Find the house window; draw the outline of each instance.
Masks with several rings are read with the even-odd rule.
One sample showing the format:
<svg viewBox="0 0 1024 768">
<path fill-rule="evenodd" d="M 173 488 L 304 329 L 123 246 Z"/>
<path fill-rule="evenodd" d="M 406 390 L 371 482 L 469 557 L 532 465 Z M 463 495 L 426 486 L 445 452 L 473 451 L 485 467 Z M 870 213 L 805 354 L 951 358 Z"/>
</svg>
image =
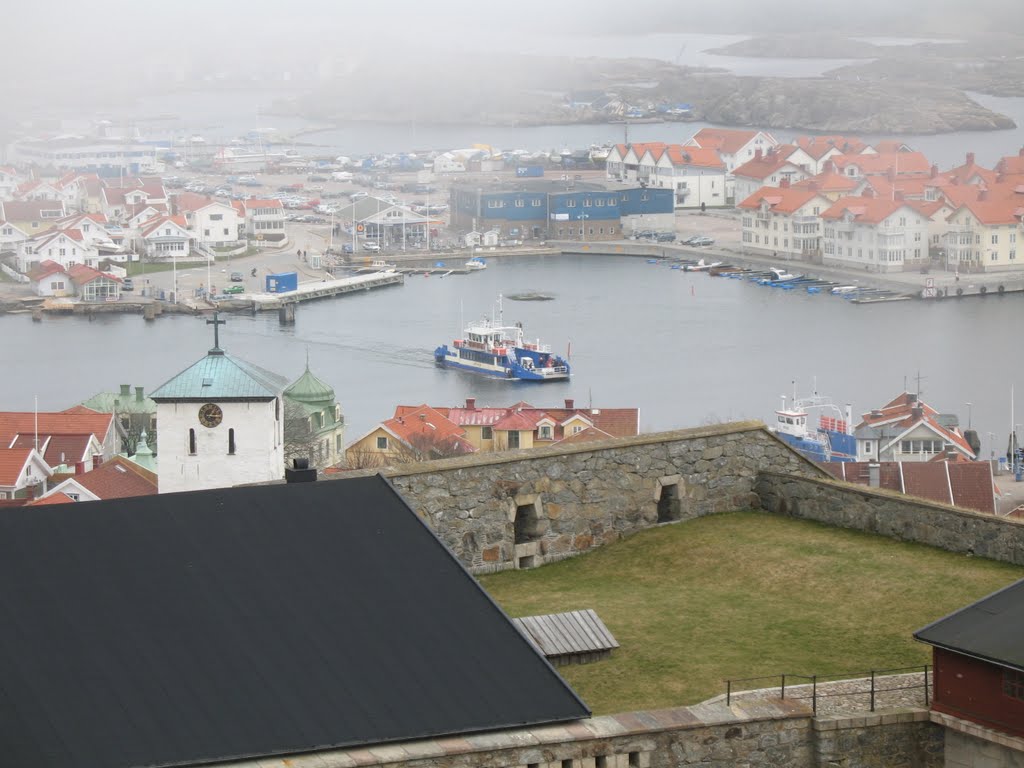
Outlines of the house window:
<svg viewBox="0 0 1024 768">
<path fill-rule="evenodd" d="M 1024 673 L 1018 670 L 1008 669 L 1003 669 L 1003 693 L 1007 696 L 1019 700 L 1024 700 Z"/>
<path fill-rule="evenodd" d="M 194 428 L 189 428 L 189 440 L 188 449 L 189 455 L 196 455 L 197 452 L 196 447 L 196 433 Z"/>
<path fill-rule="evenodd" d="M 376 446 L 377 450 L 388 450 L 388 438 L 385 436 L 378 436 L 376 439 Z"/>
<path fill-rule="evenodd" d="M 212 214 L 208 217 L 210 221 L 219 221 L 223 220 L 223 214 Z"/>
<path fill-rule="evenodd" d="M 228 429 L 228 454 L 233 455 L 236 453 L 235 432 L 233 428 Z"/>
<path fill-rule="evenodd" d="M 544 440 L 551 440 L 553 435 L 552 434 L 552 427 L 549 425 L 542 425 L 539 429 L 539 439 Z"/>
<path fill-rule="evenodd" d="M 585 427 L 581 425 L 577 424 L 572 427 L 572 434 L 578 434 L 578 433 L 583 431 Z"/>
<path fill-rule="evenodd" d="M 483 426 L 481 429 L 481 439 L 485 440 L 489 440 L 493 439 L 493 431 L 491 426 Z"/>
<path fill-rule="evenodd" d="M 65 492 L 66 495 L 74 501 L 76 502 L 80 501 L 80 494 L 71 492 Z"/>
<path fill-rule="evenodd" d="M 866 441 L 865 444 L 865 452 L 869 454 L 872 450 L 872 442 L 870 441 Z"/>
<path fill-rule="evenodd" d="M 515 430 L 508 431 L 508 449 L 518 449 L 520 446 L 520 436 L 519 432 Z"/>
</svg>

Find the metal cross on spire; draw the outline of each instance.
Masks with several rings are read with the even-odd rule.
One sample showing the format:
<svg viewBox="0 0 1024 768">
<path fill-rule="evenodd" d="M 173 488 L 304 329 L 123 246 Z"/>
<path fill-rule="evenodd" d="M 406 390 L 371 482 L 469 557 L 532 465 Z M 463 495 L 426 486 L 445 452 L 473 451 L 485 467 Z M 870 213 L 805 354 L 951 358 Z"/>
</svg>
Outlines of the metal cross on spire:
<svg viewBox="0 0 1024 768">
<path fill-rule="evenodd" d="M 206 320 L 207 325 L 214 325 L 214 346 L 211 351 L 221 352 L 219 344 L 219 326 L 226 324 L 226 321 L 219 319 L 219 312 L 214 312 L 212 320 Z"/>
</svg>

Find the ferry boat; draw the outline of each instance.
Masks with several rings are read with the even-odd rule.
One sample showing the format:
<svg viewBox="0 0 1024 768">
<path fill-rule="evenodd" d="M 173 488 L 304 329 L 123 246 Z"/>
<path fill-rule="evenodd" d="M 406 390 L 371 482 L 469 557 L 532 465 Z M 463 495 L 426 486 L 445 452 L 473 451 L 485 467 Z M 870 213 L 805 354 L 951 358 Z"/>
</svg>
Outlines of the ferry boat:
<svg viewBox="0 0 1024 768">
<path fill-rule="evenodd" d="M 782 407 L 775 412 L 776 422 L 770 429 L 774 434 L 810 460 L 818 462 L 850 462 L 856 460 L 856 441 L 852 431 L 852 413 L 850 404 L 846 405 L 845 413 L 828 398 L 815 394 L 809 397 L 797 398 L 794 391 L 794 397 L 787 403 L 787 397 L 782 395 Z M 809 425 L 812 413 L 816 414 L 818 420 L 815 428 Z"/>
<path fill-rule="evenodd" d="M 499 296 L 497 321 L 486 318 L 471 324 L 465 329 L 463 338 L 454 340 L 452 346 L 440 345 L 434 352 L 435 363 L 440 367 L 459 369 L 490 377 L 514 380 L 542 382 L 568 380 L 571 372 L 567 360 L 551 352 L 550 346 L 525 340 L 522 325 L 518 322 L 511 326 L 504 326 L 501 311 L 501 297 Z"/>
</svg>

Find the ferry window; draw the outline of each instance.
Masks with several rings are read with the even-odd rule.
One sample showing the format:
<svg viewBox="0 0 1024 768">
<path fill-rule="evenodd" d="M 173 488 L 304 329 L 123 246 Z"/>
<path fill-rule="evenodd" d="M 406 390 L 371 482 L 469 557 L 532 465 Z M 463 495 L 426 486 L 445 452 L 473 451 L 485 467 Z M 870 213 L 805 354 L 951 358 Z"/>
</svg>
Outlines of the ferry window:
<svg viewBox="0 0 1024 768">
<path fill-rule="evenodd" d="M 483 426 L 481 430 L 481 439 L 485 440 L 489 440 L 493 439 L 493 431 L 491 426 Z"/>
<path fill-rule="evenodd" d="M 533 199 L 530 204 L 534 207 L 540 207 L 542 203 L 543 202 L 539 199 Z"/>
<path fill-rule="evenodd" d="M 576 200 L 572 199 L 566 201 L 566 207 L 571 208 L 577 207 L 576 206 Z"/>
<path fill-rule="evenodd" d="M 524 207 L 525 205 L 525 201 L 521 199 L 517 199 L 515 202 L 515 207 L 520 208 Z"/>
<path fill-rule="evenodd" d="M 376 439 L 376 446 L 378 450 L 388 450 L 388 438 L 385 436 L 378 436 Z"/>
<path fill-rule="evenodd" d="M 591 207 L 592 205 L 592 199 L 588 198 L 584 200 L 584 207 Z"/>
</svg>

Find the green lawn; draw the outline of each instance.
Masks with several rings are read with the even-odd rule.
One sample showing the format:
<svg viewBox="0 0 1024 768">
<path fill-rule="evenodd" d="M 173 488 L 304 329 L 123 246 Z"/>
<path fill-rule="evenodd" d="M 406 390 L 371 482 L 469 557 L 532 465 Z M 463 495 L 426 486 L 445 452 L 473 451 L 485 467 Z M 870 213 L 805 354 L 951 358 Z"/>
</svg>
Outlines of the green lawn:
<svg viewBox="0 0 1024 768">
<path fill-rule="evenodd" d="M 692 704 L 724 691 L 722 679 L 787 673 L 824 675 L 929 663 L 930 650 L 910 637 L 917 628 L 1024 576 L 1023 568 L 846 530 L 752 512 L 736 512 L 649 530 L 590 554 L 528 571 L 505 572 L 480 578 L 484 587 L 511 617 L 593 608 L 622 645 L 610 659 L 588 665 L 561 667 L 560 672 L 597 714 Z"/>
</svg>

